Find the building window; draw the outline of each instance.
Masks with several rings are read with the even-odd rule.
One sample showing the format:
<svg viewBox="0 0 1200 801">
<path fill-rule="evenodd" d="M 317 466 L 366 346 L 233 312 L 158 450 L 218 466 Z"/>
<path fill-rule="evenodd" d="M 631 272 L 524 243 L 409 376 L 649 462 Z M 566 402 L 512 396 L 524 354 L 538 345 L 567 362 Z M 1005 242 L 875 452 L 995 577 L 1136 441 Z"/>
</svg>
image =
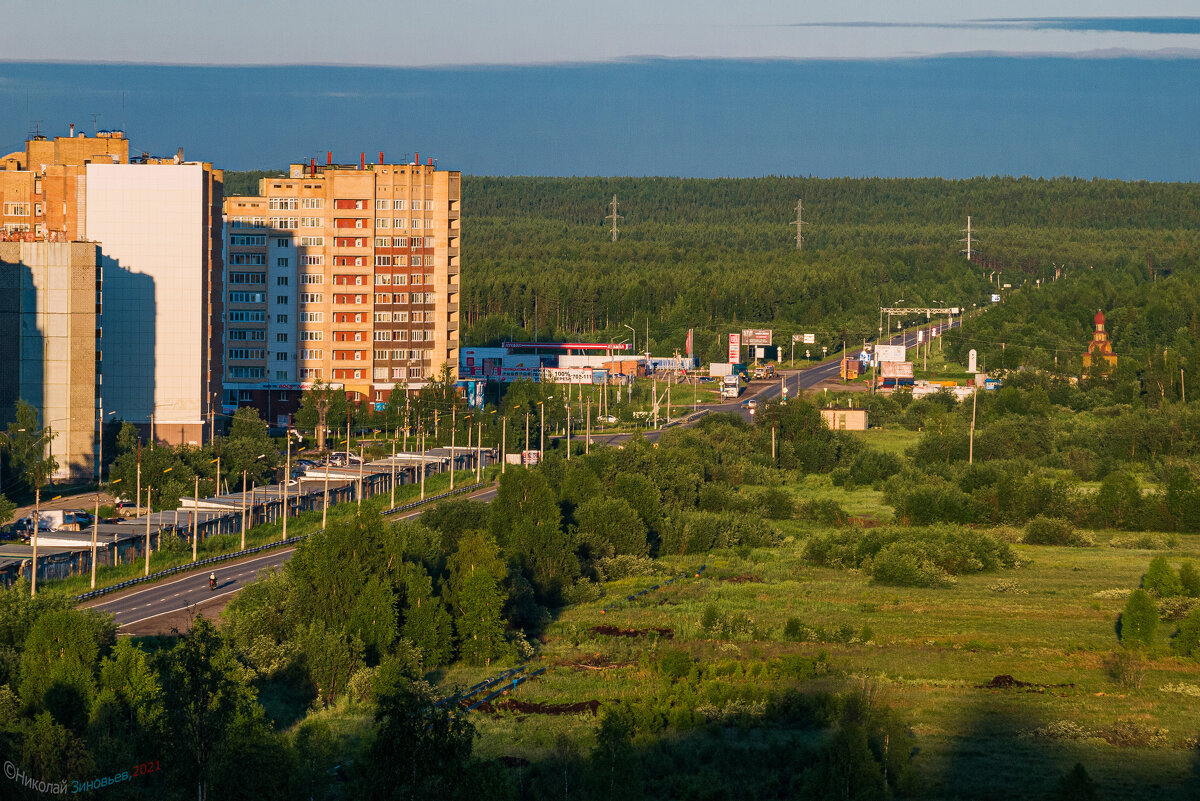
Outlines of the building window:
<svg viewBox="0 0 1200 801">
<path fill-rule="evenodd" d="M 387 360 L 388 356 L 388 350 L 374 350 L 374 360 L 380 361 Z"/>
<path fill-rule="evenodd" d="M 229 235 L 229 244 L 232 246 L 266 246 L 265 235 Z"/>
<path fill-rule="evenodd" d="M 301 198 L 301 208 L 306 209 L 323 209 L 323 198 Z"/>
<path fill-rule="evenodd" d="M 394 332 L 394 339 L 397 341 L 407 341 L 409 337 L 407 331 L 399 330 Z"/>
<path fill-rule="evenodd" d="M 399 229 L 405 229 L 407 226 L 407 220 L 404 218 L 395 218 L 393 227 Z"/>
<path fill-rule="evenodd" d="M 315 304 L 323 302 L 323 294 L 319 293 L 301 293 L 299 296 L 299 300 L 300 304 Z"/>
<path fill-rule="evenodd" d="M 277 352 L 276 357 L 277 361 L 286 361 L 288 358 L 288 354 L 285 352 Z"/>
<path fill-rule="evenodd" d="M 386 199 L 376 199 L 375 206 L 376 210 L 388 210 L 390 203 L 390 201 Z"/>
<path fill-rule="evenodd" d="M 288 314 L 277 314 L 277 324 L 287 324 L 288 320 Z"/>
<path fill-rule="evenodd" d="M 323 284 L 323 274 L 317 273 L 305 273 L 300 276 L 300 281 L 302 285 L 318 285 Z"/>
<path fill-rule="evenodd" d="M 268 206 L 269 210 L 294 210 L 298 208 L 298 198 L 274 197 L 269 199 Z"/>
<path fill-rule="evenodd" d="M 4 203 L 4 216 L 29 216 L 29 203 Z"/>
<path fill-rule="evenodd" d="M 393 322 L 408 322 L 409 318 L 409 312 L 393 312 Z"/>
<path fill-rule="evenodd" d="M 317 360 L 322 359 L 323 351 L 319 349 L 307 349 L 300 351 L 299 357 L 303 360 Z"/>
<path fill-rule="evenodd" d="M 265 254 L 259 253 L 231 253 L 229 256 L 229 264 L 232 266 L 265 266 Z"/>
<path fill-rule="evenodd" d="M 392 297 L 390 294 L 376 293 L 373 301 L 377 304 L 390 304 L 392 301 Z"/>
<path fill-rule="evenodd" d="M 265 284 L 265 273 L 251 272 L 231 272 L 229 275 L 229 284 Z"/>
<path fill-rule="evenodd" d="M 391 370 L 391 377 L 394 379 L 404 379 L 406 376 L 406 367 L 392 367 Z"/>
<path fill-rule="evenodd" d="M 305 368 L 300 370 L 300 379 L 321 379 L 321 368 Z"/>
<path fill-rule="evenodd" d="M 288 286 L 289 280 L 288 276 L 277 276 L 277 286 Z M 281 266 L 287 266 L 286 265 Z"/>
<path fill-rule="evenodd" d="M 393 302 L 397 304 L 407 304 L 409 301 L 409 295 L 405 293 L 394 294 L 394 298 Z"/>
<path fill-rule="evenodd" d="M 393 205 L 393 210 L 405 210 L 406 204 L 406 200 L 402 199 L 395 199 Z"/>
<path fill-rule="evenodd" d="M 304 247 L 320 247 L 324 245 L 324 236 L 302 236 L 300 239 L 300 245 Z"/>
<path fill-rule="evenodd" d="M 265 358 L 265 351 L 260 348 L 228 348 L 226 354 L 227 358 L 231 360 L 259 360 Z"/>
<path fill-rule="evenodd" d="M 277 258 L 277 268 L 286 268 L 289 266 L 289 262 L 288 258 L 284 257 L 285 258 Z"/>
<path fill-rule="evenodd" d="M 422 226 L 422 220 L 418 218 L 412 218 L 410 222 L 410 228 L 415 229 L 420 229 Z"/>
<path fill-rule="evenodd" d="M 323 312 L 300 312 L 300 322 L 305 323 L 319 323 L 323 322 Z M 284 322 L 286 322 L 286 315 L 283 315 L 285 318 Z"/>
<path fill-rule="evenodd" d="M 435 210 L 435 205 L 434 201 L 428 200 L 425 203 L 425 211 L 431 211 Z"/>
<path fill-rule="evenodd" d="M 374 266 L 381 267 L 391 266 L 392 257 L 385 255 L 376 255 L 374 258 Z"/>
<path fill-rule="evenodd" d="M 417 211 L 422 209 L 422 200 L 412 200 L 411 210 Z"/>
<path fill-rule="evenodd" d="M 374 241 L 374 247 L 379 248 L 386 248 L 390 247 L 391 238 L 385 237 L 376 237 Z"/>
<path fill-rule="evenodd" d="M 399 248 L 408 248 L 408 237 L 393 237 L 391 241 L 392 241 L 392 247 Z"/>
<path fill-rule="evenodd" d="M 276 342 L 288 342 L 288 333 L 277 333 Z"/>
<path fill-rule="evenodd" d="M 322 266 L 324 262 L 323 259 L 323 255 L 306 255 L 302 257 L 302 264 L 306 266 Z"/>
<path fill-rule="evenodd" d="M 280 295 L 282 296 L 277 296 L 276 301 L 277 305 L 289 305 L 289 296 L 285 295 Z"/>
<path fill-rule="evenodd" d="M 283 371 L 276 371 L 276 380 L 287 380 L 287 370 Z M 280 393 L 281 399 L 286 400 L 286 393 Z"/>
<path fill-rule="evenodd" d="M 229 302 L 234 303 L 265 303 L 265 293 L 259 292 L 229 292 Z"/>
<path fill-rule="evenodd" d="M 384 229 L 389 227 L 391 222 L 390 218 L 376 218 L 375 223 L 375 227 L 378 229 Z"/>
<path fill-rule="evenodd" d="M 385 341 L 391 341 L 392 337 L 392 332 L 389 330 L 376 330 L 374 333 L 374 341 L 378 342 Z"/>
<path fill-rule="evenodd" d="M 323 332 L 319 330 L 307 330 L 299 332 L 300 340 L 303 341 L 321 341 L 323 338 Z"/>
<path fill-rule="evenodd" d="M 229 313 L 229 322 L 266 322 L 266 313 L 263 311 L 249 310 L 231 310 Z"/>
</svg>

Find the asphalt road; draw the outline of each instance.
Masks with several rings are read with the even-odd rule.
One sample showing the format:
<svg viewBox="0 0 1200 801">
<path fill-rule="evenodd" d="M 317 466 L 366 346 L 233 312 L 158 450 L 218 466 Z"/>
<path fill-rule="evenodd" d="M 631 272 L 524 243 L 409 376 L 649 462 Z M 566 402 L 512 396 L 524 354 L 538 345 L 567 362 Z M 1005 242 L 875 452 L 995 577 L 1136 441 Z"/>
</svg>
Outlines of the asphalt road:
<svg viewBox="0 0 1200 801">
<path fill-rule="evenodd" d="M 171 631 L 173 621 L 182 629 L 195 613 L 223 605 L 230 597 L 255 579 L 261 571 L 284 564 L 294 552 L 294 548 L 287 548 L 239 561 L 227 563 L 217 570 L 217 587 L 209 590 L 206 573 L 201 572 L 112 596 L 86 607 L 112 613 L 118 624 L 120 633 L 129 634 L 128 629 L 138 626 L 138 633 Z M 795 397 L 801 389 L 811 388 L 825 381 L 837 379 L 840 373 L 839 360 L 834 360 L 782 375 L 780 380 L 751 383 L 758 390 L 728 403 L 711 406 L 673 422 L 671 427 L 692 424 L 708 413 L 731 412 L 751 420 L 748 408 L 742 405 L 747 398 L 765 400 L 779 395 L 783 386 L 787 386 L 791 397 Z M 633 435 L 622 434 L 592 434 L 592 445 L 620 445 Z M 916 345 L 916 331 L 890 337 L 889 344 Z M 496 489 L 490 488 L 464 497 L 487 502 L 495 497 Z M 422 508 L 394 516 L 395 520 L 413 518 L 426 510 Z M 665 428 L 643 432 L 643 436 L 650 441 L 656 440 Z M 849 356 L 856 359 L 861 352 L 861 348 L 850 351 Z"/>
<path fill-rule="evenodd" d="M 215 569 L 217 587 L 209 590 L 208 573 L 199 571 L 182 577 L 107 596 L 84 607 L 113 614 L 121 634 L 131 633 L 123 630 L 137 626 L 142 630 L 169 631 L 173 624 L 182 629 L 196 612 L 213 605 L 222 605 L 234 594 L 256 578 L 260 572 L 286 563 L 296 551 L 293 546 L 246 559 L 227 563 Z M 488 488 L 465 496 L 476 500 L 489 501 L 496 496 L 496 488 Z M 416 517 L 429 507 L 423 507 L 388 518 L 398 520 Z M 138 625 L 156 622 L 162 625 Z"/>
</svg>

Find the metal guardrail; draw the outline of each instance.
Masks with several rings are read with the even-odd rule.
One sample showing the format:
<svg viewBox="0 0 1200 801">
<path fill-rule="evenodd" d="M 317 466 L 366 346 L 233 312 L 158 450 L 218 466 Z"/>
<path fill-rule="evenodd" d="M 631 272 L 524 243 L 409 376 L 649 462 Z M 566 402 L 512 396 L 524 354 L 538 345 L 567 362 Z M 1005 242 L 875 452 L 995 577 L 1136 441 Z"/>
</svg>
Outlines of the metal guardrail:
<svg viewBox="0 0 1200 801">
<path fill-rule="evenodd" d="M 178 573 L 190 571 L 208 565 L 240 558 L 298 542 L 308 537 L 309 533 L 226 554 L 221 554 L 163 570 L 149 575 L 94 590 L 75 596 L 73 600 L 78 603 L 143 583 L 151 583 Z M 485 483 L 479 483 L 462 487 L 384 511 L 382 515 L 389 515 L 415 508 L 419 506 L 451 496 L 479 489 L 489 485 Z"/>
</svg>

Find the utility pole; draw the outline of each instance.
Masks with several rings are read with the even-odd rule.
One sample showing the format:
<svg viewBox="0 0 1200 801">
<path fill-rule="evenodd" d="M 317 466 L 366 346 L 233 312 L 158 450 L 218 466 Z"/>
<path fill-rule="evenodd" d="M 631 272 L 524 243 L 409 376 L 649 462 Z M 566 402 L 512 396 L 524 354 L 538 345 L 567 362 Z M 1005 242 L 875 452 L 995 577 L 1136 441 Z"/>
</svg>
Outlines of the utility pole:
<svg viewBox="0 0 1200 801">
<path fill-rule="evenodd" d="M 540 428 L 539 451 L 539 460 L 544 452 L 545 418 L 545 408 L 544 401 L 539 401 L 540 417 Z"/>
<path fill-rule="evenodd" d="M 148 485 L 147 490 L 147 513 L 146 517 L 144 573 L 145 576 L 149 576 L 151 540 L 151 534 L 150 530 L 151 524 L 151 497 L 152 487 Z"/>
<path fill-rule="evenodd" d="M 456 458 L 455 440 L 456 430 L 456 407 L 452 407 L 451 449 L 450 466 L 450 480 L 449 485 L 450 491 L 454 489 Z"/>
<path fill-rule="evenodd" d="M 506 432 L 507 422 L 507 418 L 505 415 L 502 419 L 501 459 L 501 474 L 505 474 L 507 459 Z"/>
<path fill-rule="evenodd" d="M 422 427 L 420 434 L 421 462 L 420 471 L 420 500 L 424 500 L 425 496 L 425 485 L 426 463 L 424 436 L 424 431 Z"/>
<path fill-rule="evenodd" d="M 361 510 L 364 489 L 363 476 L 365 464 L 365 446 L 360 441 L 360 465 L 358 485 L 358 496 L 357 501 L 358 509 Z"/>
<path fill-rule="evenodd" d="M 967 226 L 965 230 L 966 235 L 964 239 L 958 241 L 965 242 L 966 247 L 962 252 L 966 254 L 968 261 L 972 261 L 974 252 L 973 245 L 971 216 L 968 215 L 967 220 Z"/>
<path fill-rule="evenodd" d="M 802 219 L 802 199 L 798 199 L 796 209 L 796 220 L 790 224 L 796 226 L 796 251 L 802 251 L 802 244 L 803 240 L 802 233 L 802 228 L 806 223 Z"/>
<path fill-rule="evenodd" d="M 482 478 L 482 419 L 477 424 L 476 447 L 476 481 L 480 482 Z"/>
<path fill-rule="evenodd" d="M 287 537 L 288 507 L 288 491 L 290 480 L 290 474 L 291 438 L 292 432 L 290 426 L 285 431 L 285 436 L 287 444 L 287 452 L 285 466 L 285 474 L 283 478 L 283 498 L 282 511 L 283 515 L 281 541 L 286 541 Z"/>
<path fill-rule="evenodd" d="M 530 416 L 528 410 L 525 414 L 525 436 L 524 441 L 523 450 L 528 450 L 530 442 L 529 441 L 530 433 L 529 429 L 530 427 L 529 418 Z"/>
<path fill-rule="evenodd" d="M 973 464 L 973 442 L 976 420 L 977 393 L 978 385 L 976 382 L 973 387 L 972 419 L 971 421 L 969 443 L 969 464 Z"/>
<path fill-rule="evenodd" d="M 194 480 L 194 504 L 192 518 L 192 563 L 196 562 L 198 557 L 198 484 L 199 478 L 197 473 Z"/>
<path fill-rule="evenodd" d="M 604 218 L 611 221 L 611 241 L 616 242 L 618 238 L 618 220 L 623 219 L 623 216 L 618 214 L 618 204 L 617 195 L 614 194 L 610 206 L 612 211 Z"/>
<path fill-rule="evenodd" d="M 38 536 L 40 529 L 40 465 L 36 474 L 35 499 L 35 510 L 33 524 L 33 530 L 31 539 L 32 551 L 31 576 L 31 597 L 36 595 Z"/>
<path fill-rule="evenodd" d="M 565 404 L 566 410 L 566 458 L 568 461 L 571 457 L 571 413 L 569 401 Z"/>
<path fill-rule="evenodd" d="M 91 589 L 95 589 L 96 576 L 97 542 L 99 519 L 99 491 L 97 491 L 95 501 L 94 524 L 92 530 L 91 553 Z"/>
<path fill-rule="evenodd" d="M 392 448 L 392 454 L 390 468 L 391 468 L 390 495 L 389 509 L 395 508 L 395 495 L 396 473 L 396 443 L 393 437 Z"/>
<path fill-rule="evenodd" d="M 241 537 L 241 544 L 240 549 L 245 551 L 245 537 L 247 525 L 247 506 L 246 502 L 247 484 L 247 471 L 243 469 L 243 485 L 241 497 L 241 510 L 242 514 Z"/>
<path fill-rule="evenodd" d="M 322 530 L 326 529 L 328 508 L 329 502 L 329 493 L 328 488 L 330 461 L 328 455 L 324 472 L 323 506 L 322 515 Z M 243 534 L 243 542 L 244 540 L 244 532 Z"/>
<path fill-rule="evenodd" d="M 591 403 L 590 395 L 587 402 L 586 434 L 585 443 L 585 454 L 590 453 L 590 425 L 591 417 L 590 413 Z"/>
</svg>

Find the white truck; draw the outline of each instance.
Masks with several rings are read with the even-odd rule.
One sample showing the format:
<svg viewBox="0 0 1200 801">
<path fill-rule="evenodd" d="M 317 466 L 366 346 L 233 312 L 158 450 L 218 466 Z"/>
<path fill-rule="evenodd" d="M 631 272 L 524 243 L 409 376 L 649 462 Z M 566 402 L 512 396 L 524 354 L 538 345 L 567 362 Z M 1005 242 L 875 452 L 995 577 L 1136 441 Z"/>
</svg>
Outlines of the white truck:
<svg viewBox="0 0 1200 801">
<path fill-rule="evenodd" d="M 727 375 L 722 377 L 721 392 L 721 398 L 735 399 L 739 396 L 741 388 L 740 383 L 740 378 L 736 375 Z"/>
</svg>

